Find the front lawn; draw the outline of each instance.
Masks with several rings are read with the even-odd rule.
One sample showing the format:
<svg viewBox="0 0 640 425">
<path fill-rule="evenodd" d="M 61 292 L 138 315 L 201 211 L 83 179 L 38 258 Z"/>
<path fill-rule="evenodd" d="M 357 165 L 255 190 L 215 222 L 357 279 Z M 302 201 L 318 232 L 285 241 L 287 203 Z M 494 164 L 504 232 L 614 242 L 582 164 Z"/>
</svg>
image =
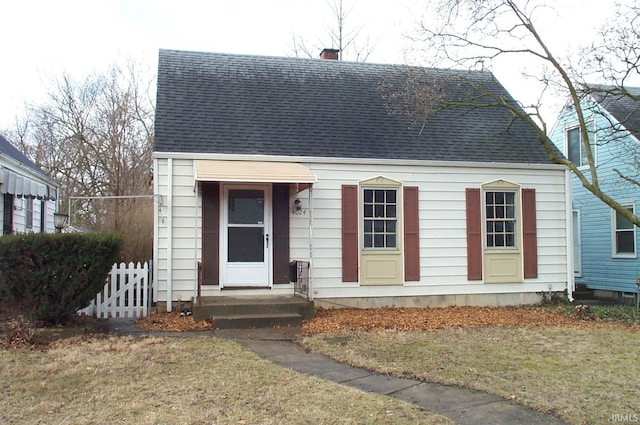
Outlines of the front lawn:
<svg viewBox="0 0 640 425">
<path fill-rule="evenodd" d="M 187 338 L 175 337 L 164 338 L 94 337 L 62 339 L 38 350 L 0 350 L 0 423 L 15 424 L 235 424 L 410 424 L 451 424 L 449 420 L 401 401 L 361 391 L 300 374 L 273 364 L 240 347 L 237 343 L 208 336 Z"/>
<path fill-rule="evenodd" d="M 302 342 L 306 348 L 354 365 L 400 376 L 407 376 L 450 385 L 457 385 L 489 392 L 545 412 L 553 413 L 571 424 L 590 424 L 611 423 L 615 418 L 640 416 L 640 328 L 604 322 L 600 314 L 581 318 L 552 309 L 528 308 L 512 309 L 453 308 L 420 310 L 402 309 L 381 309 L 355 313 L 369 317 L 358 321 L 345 311 L 322 312 L 317 324 L 326 322 L 323 332 L 315 332 L 313 323 L 307 324 L 308 335 Z M 382 318 L 394 315 L 401 325 L 399 329 L 390 321 L 385 324 Z M 466 325 L 461 317 L 469 317 Z M 405 316 L 412 316 L 413 325 Z M 538 312 L 541 320 L 536 321 L 535 316 Z M 343 323 L 352 323 L 351 329 Z"/>
</svg>

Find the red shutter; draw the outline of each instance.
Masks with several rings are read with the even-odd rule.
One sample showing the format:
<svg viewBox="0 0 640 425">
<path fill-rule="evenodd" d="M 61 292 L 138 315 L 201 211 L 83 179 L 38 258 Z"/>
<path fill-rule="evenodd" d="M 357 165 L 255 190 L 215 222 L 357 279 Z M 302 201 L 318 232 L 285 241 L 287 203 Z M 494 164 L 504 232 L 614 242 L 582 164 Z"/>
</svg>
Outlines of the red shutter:
<svg viewBox="0 0 640 425">
<path fill-rule="evenodd" d="M 523 234 L 523 250 L 524 272 L 524 278 L 535 278 L 538 276 L 537 263 L 537 236 L 536 213 L 536 200 L 535 189 L 522 189 L 522 212 Z"/>
<path fill-rule="evenodd" d="M 342 185 L 342 278 L 343 282 L 358 282 L 358 265 L 359 261 L 358 248 L 358 185 Z"/>
<path fill-rule="evenodd" d="M 220 194 L 220 185 L 216 182 L 201 183 L 202 187 L 202 283 L 205 285 L 219 285 L 219 248 Z"/>
<path fill-rule="evenodd" d="M 404 233 L 404 257 L 405 281 L 420 281 L 420 263 L 419 240 L 419 204 L 418 187 L 404 187 L 403 194 Z"/>
<path fill-rule="evenodd" d="M 290 281 L 289 272 L 289 260 L 290 262 L 289 244 L 289 184 L 274 184 L 272 188 L 273 233 L 272 239 L 273 243 L 273 283 L 287 283 Z"/>
<path fill-rule="evenodd" d="M 466 191 L 467 253 L 467 264 L 468 280 L 482 280 L 482 239 L 481 206 L 480 189 L 472 188 L 468 188 Z"/>
</svg>

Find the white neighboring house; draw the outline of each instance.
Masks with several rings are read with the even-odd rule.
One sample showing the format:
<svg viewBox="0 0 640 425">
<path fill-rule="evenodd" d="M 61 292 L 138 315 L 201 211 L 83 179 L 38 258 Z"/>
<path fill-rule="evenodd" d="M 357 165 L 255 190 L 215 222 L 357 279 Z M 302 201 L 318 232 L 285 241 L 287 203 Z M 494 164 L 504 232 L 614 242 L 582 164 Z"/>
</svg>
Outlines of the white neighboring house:
<svg viewBox="0 0 640 425">
<path fill-rule="evenodd" d="M 2 225 L 2 235 L 36 232 L 51 233 L 55 232 L 54 221 L 54 215 L 58 207 L 58 184 L 52 179 L 0 134 L 0 204 L 3 213 L 0 217 Z"/>
<path fill-rule="evenodd" d="M 513 305 L 538 302 L 544 292 L 572 292 L 570 181 L 567 169 L 551 162 L 532 129 L 501 107 L 435 111 L 423 124 L 398 111 L 393 91 L 408 87 L 409 67 L 315 59 L 268 57 L 162 50 L 159 55 L 158 88 L 154 143 L 154 192 L 156 196 L 154 247 L 155 300 L 169 308 L 194 297 L 259 296 L 266 294 L 294 294 L 290 262 L 297 259 L 310 263 L 310 296 L 318 306 L 371 306 Z M 453 99 L 468 96 L 475 84 L 510 99 L 509 95 L 490 72 L 410 68 L 441 84 L 440 93 Z"/>
</svg>

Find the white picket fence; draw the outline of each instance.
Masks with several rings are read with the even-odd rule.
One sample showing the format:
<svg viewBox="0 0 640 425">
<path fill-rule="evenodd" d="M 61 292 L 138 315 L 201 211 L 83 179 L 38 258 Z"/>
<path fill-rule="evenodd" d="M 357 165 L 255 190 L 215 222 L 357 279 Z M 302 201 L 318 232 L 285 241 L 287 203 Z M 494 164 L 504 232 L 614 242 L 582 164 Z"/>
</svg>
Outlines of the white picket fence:
<svg viewBox="0 0 640 425">
<path fill-rule="evenodd" d="M 146 317 L 150 311 L 151 301 L 152 280 L 150 272 L 151 268 L 148 262 L 135 264 L 132 262 L 128 264 L 121 263 L 113 265 L 102 292 L 96 296 L 89 306 L 79 311 L 79 314 L 84 314 L 100 318 L 119 317 Z"/>
</svg>

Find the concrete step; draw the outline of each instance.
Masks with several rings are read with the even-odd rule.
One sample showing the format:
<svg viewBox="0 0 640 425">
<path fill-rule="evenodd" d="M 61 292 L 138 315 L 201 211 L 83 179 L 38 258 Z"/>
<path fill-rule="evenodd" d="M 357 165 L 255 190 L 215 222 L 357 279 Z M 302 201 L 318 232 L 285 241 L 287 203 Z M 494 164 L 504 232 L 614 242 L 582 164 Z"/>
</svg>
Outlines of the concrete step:
<svg viewBox="0 0 640 425">
<path fill-rule="evenodd" d="M 212 317 L 242 315 L 263 315 L 298 314 L 302 319 L 307 320 L 313 318 L 314 314 L 314 303 L 304 298 L 297 296 L 268 296 L 234 297 L 219 296 L 217 297 L 203 297 L 195 302 L 192 309 L 194 320 L 207 320 Z"/>
<path fill-rule="evenodd" d="M 275 327 L 300 326 L 302 322 L 302 318 L 300 314 L 294 313 L 266 313 L 262 314 L 244 314 L 218 315 L 212 316 L 212 325 L 213 329 L 241 329 L 262 328 Z"/>
</svg>

